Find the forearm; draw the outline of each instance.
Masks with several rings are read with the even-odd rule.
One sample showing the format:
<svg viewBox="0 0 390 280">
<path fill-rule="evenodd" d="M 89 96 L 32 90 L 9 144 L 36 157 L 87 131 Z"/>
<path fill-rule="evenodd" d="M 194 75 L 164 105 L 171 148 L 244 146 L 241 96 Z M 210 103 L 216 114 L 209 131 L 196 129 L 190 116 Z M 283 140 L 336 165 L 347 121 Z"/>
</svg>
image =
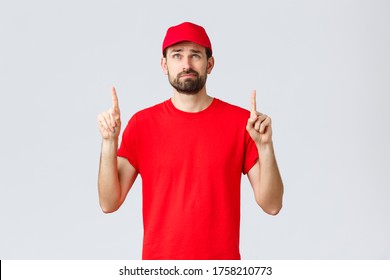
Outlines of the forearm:
<svg viewBox="0 0 390 280">
<path fill-rule="evenodd" d="M 282 207 L 283 185 L 280 173 L 278 167 L 276 159 L 272 142 L 270 144 L 259 146 L 257 147 L 259 154 L 259 180 L 258 184 L 255 184 L 256 188 L 255 190 L 256 200 L 259 205 L 268 213 L 274 215 L 278 213 Z"/>
<path fill-rule="evenodd" d="M 98 189 L 100 204 L 103 211 L 107 213 L 112 212 L 118 209 L 120 202 L 121 194 L 121 190 L 118 173 L 117 156 L 118 141 L 112 140 L 103 140 L 101 150 L 100 164 L 99 168 L 98 181 Z"/>
</svg>

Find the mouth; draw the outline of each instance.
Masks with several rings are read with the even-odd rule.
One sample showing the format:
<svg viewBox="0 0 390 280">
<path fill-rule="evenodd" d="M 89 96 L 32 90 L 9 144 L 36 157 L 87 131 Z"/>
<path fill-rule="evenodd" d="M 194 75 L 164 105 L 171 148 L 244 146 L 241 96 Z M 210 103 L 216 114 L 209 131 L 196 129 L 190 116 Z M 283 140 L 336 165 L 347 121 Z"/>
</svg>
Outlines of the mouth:
<svg viewBox="0 0 390 280">
<path fill-rule="evenodd" d="M 178 77 L 181 78 L 185 78 L 183 79 L 197 77 L 198 75 L 198 73 L 197 72 L 192 70 L 187 70 L 189 71 L 184 71 L 180 73 L 179 73 Z"/>
<path fill-rule="evenodd" d="M 195 74 L 184 74 L 179 76 L 181 77 L 179 78 L 185 78 L 183 79 L 187 78 L 190 78 L 198 76 Z"/>
</svg>

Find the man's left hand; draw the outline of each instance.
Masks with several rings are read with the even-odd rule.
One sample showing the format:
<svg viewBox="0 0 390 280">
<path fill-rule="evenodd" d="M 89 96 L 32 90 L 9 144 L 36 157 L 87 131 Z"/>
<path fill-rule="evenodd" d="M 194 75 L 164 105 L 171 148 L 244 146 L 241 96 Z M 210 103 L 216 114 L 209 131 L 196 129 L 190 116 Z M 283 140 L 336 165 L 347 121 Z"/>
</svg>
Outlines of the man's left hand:
<svg viewBox="0 0 390 280">
<path fill-rule="evenodd" d="M 259 112 L 257 112 L 256 107 L 256 92 L 254 89 L 251 96 L 251 104 L 250 117 L 248 120 L 246 128 L 252 138 L 258 147 L 262 147 L 272 143 L 272 133 L 271 118 L 268 116 Z"/>
</svg>

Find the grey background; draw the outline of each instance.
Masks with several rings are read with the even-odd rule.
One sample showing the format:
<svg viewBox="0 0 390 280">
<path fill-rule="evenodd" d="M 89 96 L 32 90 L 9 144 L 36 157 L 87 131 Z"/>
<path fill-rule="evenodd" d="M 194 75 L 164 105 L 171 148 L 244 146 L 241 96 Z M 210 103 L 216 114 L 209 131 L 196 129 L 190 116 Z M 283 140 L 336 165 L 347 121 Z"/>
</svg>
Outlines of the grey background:
<svg viewBox="0 0 390 280">
<path fill-rule="evenodd" d="M 97 114 L 111 106 L 110 85 L 116 85 L 124 124 L 138 110 L 170 98 L 172 91 L 160 68 L 161 44 L 167 27 L 187 20 L 205 26 L 213 43 L 216 65 L 208 80 L 208 94 L 249 109 L 250 91 L 255 88 L 258 94 L 258 109 L 272 116 L 276 153 L 285 186 L 284 210 L 276 217 L 267 216 L 256 206 L 247 177 L 242 180 L 242 212 L 241 251 L 243 259 L 390 259 L 389 181 L 390 131 L 389 95 L 390 91 L 390 1 L 194 1 L 0 1 L 0 90 L 1 94 L 0 197 L 0 259 L 140 259 L 142 236 L 141 203 L 141 182 L 138 178 L 125 203 L 117 213 L 106 215 L 99 209 L 97 193 L 97 176 L 100 147 L 100 138 L 97 127 Z"/>
</svg>

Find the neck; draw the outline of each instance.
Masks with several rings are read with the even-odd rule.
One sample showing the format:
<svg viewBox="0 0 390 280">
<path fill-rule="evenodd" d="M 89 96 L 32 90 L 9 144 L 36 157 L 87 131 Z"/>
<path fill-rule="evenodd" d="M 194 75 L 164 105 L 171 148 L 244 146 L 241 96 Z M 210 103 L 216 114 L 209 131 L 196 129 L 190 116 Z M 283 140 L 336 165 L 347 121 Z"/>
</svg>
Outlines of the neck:
<svg viewBox="0 0 390 280">
<path fill-rule="evenodd" d="M 208 96 L 205 89 L 204 89 L 199 92 L 199 93 L 191 95 L 179 93 L 175 90 L 172 98 L 172 102 L 176 108 L 182 111 L 194 113 L 199 112 L 207 108 L 211 103 L 213 99 L 212 97 Z"/>
</svg>

